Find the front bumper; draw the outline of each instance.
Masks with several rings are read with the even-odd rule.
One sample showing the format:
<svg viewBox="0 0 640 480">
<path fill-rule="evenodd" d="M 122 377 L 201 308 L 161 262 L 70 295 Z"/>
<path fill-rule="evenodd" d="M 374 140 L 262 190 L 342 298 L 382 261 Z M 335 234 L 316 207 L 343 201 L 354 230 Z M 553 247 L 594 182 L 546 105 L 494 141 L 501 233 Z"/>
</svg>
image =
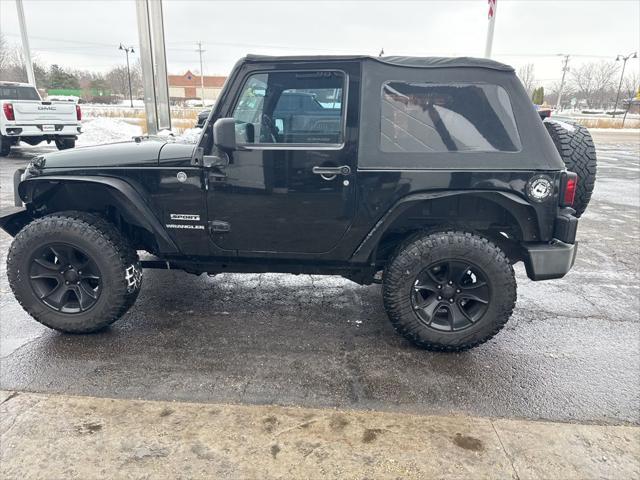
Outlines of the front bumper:
<svg viewBox="0 0 640 480">
<path fill-rule="evenodd" d="M 14 236 L 26 225 L 33 220 L 33 217 L 29 211 L 23 206 L 21 207 L 8 207 L 0 208 L 0 229 L 6 231 L 9 235 Z"/>
<path fill-rule="evenodd" d="M 523 246 L 524 252 L 524 259 L 527 275 L 530 279 L 536 281 L 560 278 L 566 275 L 573 266 L 577 252 L 577 243 L 569 244 L 557 239 L 547 243 L 538 243 L 526 244 Z"/>
</svg>

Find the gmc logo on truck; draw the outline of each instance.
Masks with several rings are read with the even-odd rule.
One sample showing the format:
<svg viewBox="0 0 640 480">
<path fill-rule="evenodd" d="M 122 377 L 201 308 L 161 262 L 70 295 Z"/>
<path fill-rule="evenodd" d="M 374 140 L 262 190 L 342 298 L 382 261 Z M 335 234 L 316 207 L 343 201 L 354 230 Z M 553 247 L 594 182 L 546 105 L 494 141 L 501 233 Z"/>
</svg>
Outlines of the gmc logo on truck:
<svg viewBox="0 0 640 480">
<path fill-rule="evenodd" d="M 37 109 L 40 110 L 46 110 L 55 111 L 56 109 L 56 107 L 52 106 L 38 106 Z"/>
</svg>

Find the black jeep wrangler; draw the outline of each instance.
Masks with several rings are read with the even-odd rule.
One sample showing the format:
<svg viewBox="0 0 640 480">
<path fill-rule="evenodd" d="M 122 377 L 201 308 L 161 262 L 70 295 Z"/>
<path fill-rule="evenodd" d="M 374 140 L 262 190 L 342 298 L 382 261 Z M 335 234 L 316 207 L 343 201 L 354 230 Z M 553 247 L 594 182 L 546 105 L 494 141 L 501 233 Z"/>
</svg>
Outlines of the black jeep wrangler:
<svg viewBox="0 0 640 480">
<path fill-rule="evenodd" d="M 178 268 L 190 273 L 275 272 L 340 275 L 360 284 L 382 283 L 383 303 L 395 328 L 418 346 L 433 350 L 457 351 L 473 347 L 494 336 L 510 318 L 517 298 L 513 264 L 522 260 L 532 281 L 560 278 L 571 269 L 576 255 L 577 211 L 572 207 L 579 182 L 575 173 L 568 171 L 562 158 L 595 171 L 595 155 L 589 135 L 582 127 L 545 127 L 510 66 L 483 59 L 336 56 L 316 57 L 246 57 L 236 65 L 218 101 L 206 121 L 197 145 L 172 143 L 160 138 L 138 138 L 128 142 L 38 156 L 15 176 L 16 208 L 1 215 L 0 226 L 14 237 L 6 265 L 11 288 L 24 309 L 39 322 L 65 332 L 93 332 L 117 321 L 134 303 L 141 287 L 143 268 Z M 583 211 L 591 190 L 582 192 Z M 138 251 L 149 252 L 139 260 Z"/>
</svg>

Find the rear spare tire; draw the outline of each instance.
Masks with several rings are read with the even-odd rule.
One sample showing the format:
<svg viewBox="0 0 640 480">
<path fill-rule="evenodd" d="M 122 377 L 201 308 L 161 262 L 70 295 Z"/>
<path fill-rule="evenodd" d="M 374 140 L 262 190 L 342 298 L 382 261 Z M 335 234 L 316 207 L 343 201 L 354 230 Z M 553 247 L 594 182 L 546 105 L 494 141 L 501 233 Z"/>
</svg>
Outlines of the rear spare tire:
<svg viewBox="0 0 640 480">
<path fill-rule="evenodd" d="M 595 184 L 597 168 L 596 152 L 592 138 L 587 128 L 580 125 L 552 120 L 547 120 L 543 122 L 565 165 L 568 170 L 577 174 L 578 178 L 577 188 L 573 207 L 576 211 L 576 216 L 580 217 L 585 211 L 589 203 Z"/>
<path fill-rule="evenodd" d="M 71 333 L 86 333 L 99 330 L 111 324 L 122 316 L 135 300 L 141 283 L 141 273 L 135 252 L 113 226 L 100 217 L 82 212 L 64 212 L 43 217 L 28 224 L 17 234 L 10 248 L 7 260 L 7 271 L 11 288 L 17 300 L 26 311 L 39 322 L 53 329 Z"/>
</svg>

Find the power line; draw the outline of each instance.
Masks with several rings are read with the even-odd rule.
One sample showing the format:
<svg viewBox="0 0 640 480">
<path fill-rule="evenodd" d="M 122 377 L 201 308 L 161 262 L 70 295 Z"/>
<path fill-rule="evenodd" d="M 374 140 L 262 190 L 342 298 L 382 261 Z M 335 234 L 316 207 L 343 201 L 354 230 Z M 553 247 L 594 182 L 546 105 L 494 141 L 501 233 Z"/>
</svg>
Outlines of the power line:
<svg viewBox="0 0 640 480">
<path fill-rule="evenodd" d="M 51 41 L 77 44 L 79 43 L 78 39 L 74 40 L 71 40 L 59 38 L 45 37 L 41 36 L 29 35 L 29 39 L 35 39 Z M 110 43 L 104 43 L 85 41 L 84 40 L 80 42 L 86 45 L 91 45 L 107 47 L 112 48 L 118 42 Z M 19 34 L 11 33 L 6 33 L 5 31 L 4 35 L 14 37 L 19 37 Z"/>
</svg>

